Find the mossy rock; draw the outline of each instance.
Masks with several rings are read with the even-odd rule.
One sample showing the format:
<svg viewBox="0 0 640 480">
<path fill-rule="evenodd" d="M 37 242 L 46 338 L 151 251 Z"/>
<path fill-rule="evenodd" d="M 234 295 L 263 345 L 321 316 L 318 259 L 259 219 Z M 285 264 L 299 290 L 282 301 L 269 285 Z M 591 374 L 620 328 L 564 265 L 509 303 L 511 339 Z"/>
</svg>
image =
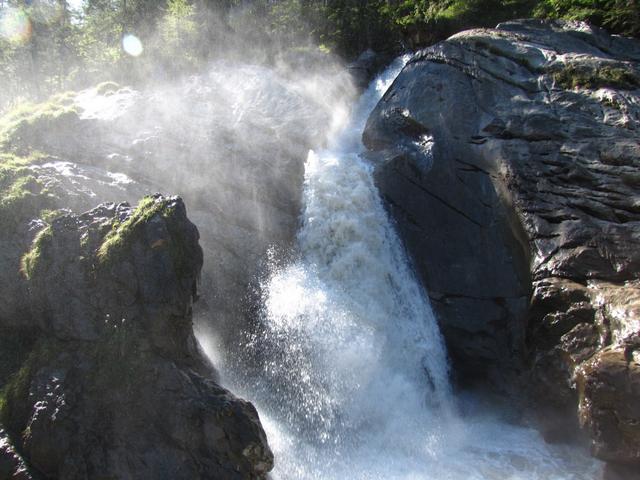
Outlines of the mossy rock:
<svg viewBox="0 0 640 480">
<path fill-rule="evenodd" d="M 635 72 L 628 68 L 617 66 L 608 65 L 596 67 L 584 66 L 568 65 L 552 75 L 556 84 L 562 88 L 569 90 L 577 88 L 595 89 L 604 88 L 610 88 L 622 90 L 633 90 L 640 87 L 640 79 Z"/>
<path fill-rule="evenodd" d="M 21 367 L 11 376 L 0 392 L 0 423 L 5 426 L 10 433 L 17 436 L 26 428 L 26 422 L 30 412 L 30 408 L 28 400 L 30 387 L 34 376 L 38 369 L 48 364 L 61 349 L 56 340 L 51 339 L 40 339 L 34 343 Z"/>
<path fill-rule="evenodd" d="M 23 103 L 0 118 L 0 145 L 6 150 L 25 154 L 41 147 L 46 143 L 49 136 L 54 135 L 62 129 L 71 128 L 76 125 L 79 120 L 78 112 L 75 106 L 75 99 L 76 95 L 73 91 L 52 96 L 48 101 L 41 103 Z"/>
<path fill-rule="evenodd" d="M 45 160 L 48 157 L 36 152 L 28 157 L 20 157 L 12 154 L 0 153 L 0 238 L 15 234 L 20 224 L 25 223 L 55 209 L 57 199 L 38 178 L 30 166 Z"/>
<path fill-rule="evenodd" d="M 22 256 L 21 263 L 21 272 L 27 279 L 31 279 L 46 264 L 47 258 L 47 250 L 51 245 L 53 237 L 53 232 L 51 226 L 47 226 L 38 233 L 35 238 L 29 251 Z"/>
<path fill-rule="evenodd" d="M 122 258 L 129 250 L 135 241 L 139 239 L 145 225 L 158 215 L 164 219 L 171 238 L 168 246 L 176 272 L 179 276 L 190 271 L 188 266 L 193 263 L 189 261 L 190 249 L 185 243 L 181 229 L 172 220 L 175 202 L 171 199 L 157 195 L 144 197 L 137 206 L 123 222 L 114 221 L 110 229 L 105 236 L 103 241 L 96 253 L 98 267 L 107 267 L 115 261 Z"/>
</svg>

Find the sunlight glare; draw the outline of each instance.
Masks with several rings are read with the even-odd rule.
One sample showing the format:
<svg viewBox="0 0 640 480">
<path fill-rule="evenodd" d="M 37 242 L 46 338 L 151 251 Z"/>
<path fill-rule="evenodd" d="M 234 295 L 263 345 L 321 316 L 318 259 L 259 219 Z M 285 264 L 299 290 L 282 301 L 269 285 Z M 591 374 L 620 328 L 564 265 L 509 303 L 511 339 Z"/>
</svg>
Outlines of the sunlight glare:
<svg viewBox="0 0 640 480">
<path fill-rule="evenodd" d="M 11 42 L 24 44 L 28 41 L 31 35 L 32 29 L 30 20 L 23 10 L 10 7 L 0 13 L 0 36 L 10 41 Z"/>
<path fill-rule="evenodd" d="M 128 54 L 134 57 L 137 57 L 141 55 L 143 51 L 143 46 L 139 38 L 132 34 L 128 34 L 123 37 L 122 44 L 124 51 Z"/>
</svg>

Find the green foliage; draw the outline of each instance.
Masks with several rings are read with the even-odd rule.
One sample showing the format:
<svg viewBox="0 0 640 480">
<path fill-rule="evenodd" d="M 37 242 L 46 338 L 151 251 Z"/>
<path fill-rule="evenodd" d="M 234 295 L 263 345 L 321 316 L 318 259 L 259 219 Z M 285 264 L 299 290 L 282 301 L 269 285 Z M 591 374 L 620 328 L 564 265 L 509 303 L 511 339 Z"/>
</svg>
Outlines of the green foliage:
<svg viewBox="0 0 640 480">
<path fill-rule="evenodd" d="M 575 20 L 586 20 L 609 29 L 613 32 L 636 36 L 640 35 L 640 2 L 627 0 L 369 0 L 327 0 L 323 2 L 306 2 L 301 0 L 268 1 L 272 30 L 279 31 L 286 28 L 295 30 L 295 25 L 300 25 L 316 40 L 349 57 L 368 47 L 380 50 L 392 50 L 401 42 L 415 48 L 434 42 L 463 29 L 478 27 L 491 27 L 502 21 L 533 16 L 544 18 L 557 18 Z"/>
<path fill-rule="evenodd" d="M 581 67 L 570 65 L 558 72 L 554 74 L 554 79 L 557 85 L 565 89 L 585 88 L 592 89 L 604 88 L 606 87 L 625 90 L 632 90 L 640 87 L 640 80 L 632 70 L 626 68 L 610 66 L 602 66 L 598 68 L 594 68 L 586 66 Z"/>
<path fill-rule="evenodd" d="M 324 0 L 320 2 L 307 0 L 86 0 L 79 11 L 70 10 L 66 2 L 30 2 L 27 8 L 24 2 L 16 0 L 7 4 L 19 7 L 32 26 L 27 34 L 19 39 L 0 37 L 0 112 L 26 99 L 42 100 L 56 90 L 85 88 L 110 79 L 128 84 L 189 74 L 215 58 L 236 51 L 260 59 L 265 51 L 308 48 L 312 45 L 321 45 L 323 51 L 333 51 L 350 60 L 367 48 L 394 53 L 404 47 L 419 48 L 466 28 L 494 26 L 498 22 L 515 18 L 530 17 L 586 20 L 620 34 L 640 36 L 640 2 L 635 0 Z M 127 34 L 138 36 L 144 49 L 141 56 L 133 58 L 123 50 L 122 39 Z M 57 14 L 47 20 L 37 9 L 44 4 L 57 5 Z M 8 8 L 6 2 L 0 2 L 0 10 Z"/>
<path fill-rule="evenodd" d="M 189 71 L 195 69 L 199 63 L 197 54 L 199 40 L 196 8 L 185 0 L 169 0 L 167 6 L 165 14 L 159 23 L 160 44 L 163 48 L 158 48 L 156 52 L 161 62 L 175 72 L 180 71 Z"/>
<path fill-rule="evenodd" d="M 30 250 L 24 254 L 21 260 L 21 271 L 28 280 L 32 279 L 44 265 L 43 259 L 47 254 L 47 249 L 51 244 L 53 236 L 53 232 L 50 226 L 47 226 L 38 233 L 34 239 Z"/>
<path fill-rule="evenodd" d="M 601 22 L 606 7 L 607 1 L 595 0 L 546 0 L 538 3 L 534 10 L 534 14 L 539 17 L 548 18 L 561 18 L 571 20 L 585 20 Z"/>
<path fill-rule="evenodd" d="M 604 18 L 603 25 L 607 28 L 614 32 L 633 37 L 640 37 L 640 3 L 636 0 L 608 0 L 603 16 Z"/>
<path fill-rule="evenodd" d="M 604 27 L 614 33 L 637 37 L 640 35 L 640 2 L 633 0 L 544 0 L 538 2 L 533 11 L 534 15 L 541 18 L 553 18 L 588 21 L 595 25 Z"/>
</svg>

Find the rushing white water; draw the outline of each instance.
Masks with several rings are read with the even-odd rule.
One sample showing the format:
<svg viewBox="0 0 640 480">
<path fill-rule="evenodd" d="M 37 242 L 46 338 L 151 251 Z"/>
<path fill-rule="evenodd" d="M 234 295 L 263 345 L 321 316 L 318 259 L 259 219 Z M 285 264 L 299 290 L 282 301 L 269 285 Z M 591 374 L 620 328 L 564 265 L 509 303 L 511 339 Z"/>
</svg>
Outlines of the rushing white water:
<svg viewBox="0 0 640 480">
<path fill-rule="evenodd" d="M 296 158 L 311 142 L 325 145 L 309 153 L 305 168 L 304 205 L 296 259 L 281 267 L 275 262 L 263 286 L 263 324 L 246 345 L 246 357 L 241 365 L 224 365 L 238 360 L 215 348 L 216 340 L 206 332 L 200 335 L 201 343 L 213 353 L 215 365 L 221 368 L 225 385 L 256 404 L 276 458 L 273 480 L 593 480 L 600 465 L 579 448 L 546 444 L 535 430 L 513 420 L 508 407 L 478 395 L 452 394 L 446 352 L 425 292 L 415 277 L 372 180 L 372 167 L 358 155 L 362 152 L 361 135 L 368 115 L 400 70 L 405 59 L 400 59 L 378 78 L 350 110 L 346 105 L 352 94 L 346 79 L 332 72 L 290 72 L 285 76 L 265 67 L 218 63 L 209 72 L 184 84 L 167 86 L 149 97 L 127 89 L 106 96 L 90 90 L 76 100 L 85 117 L 112 123 L 115 164 L 139 165 L 161 185 L 187 185 L 200 204 L 225 206 L 199 218 L 205 244 L 245 243 L 247 229 L 235 236 L 224 237 L 224 224 L 214 224 L 221 210 L 239 224 L 260 225 L 262 202 L 243 202 L 244 190 L 259 186 L 264 174 L 281 175 L 289 158 Z M 422 143 L 426 169 L 431 138 Z M 219 261 L 208 268 L 219 269 L 224 263 Z M 269 165 L 253 172 L 251 165 Z M 227 277 L 223 270 L 217 290 Z"/>
<path fill-rule="evenodd" d="M 445 348 L 425 292 L 413 274 L 402 247 L 387 216 L 372 179 L 372 167 L 359 156 L 363 149 L 360 139 L 367 116 L 398 73 L 406 59 L 399 59 L 370 86 L 341 126 L 331 133 L 325 150 L 309 153 L 305 168 L 304 207 L 301 230 L 298 235 L 299 259 L 291 264 L 274 270 L 264 286 L 264 328 L 247 346 L 249 350 L 263 351 L 264 364 L 258 380 L 234 386 L 257 403 L 276 458 L 273 479 L 456 479 L 593 479 L 599 466 L 578 448 L 547 446 L 535 430 L 500 418 L 476 398 L 455 398 L 451 390 Z"/>
</svg>

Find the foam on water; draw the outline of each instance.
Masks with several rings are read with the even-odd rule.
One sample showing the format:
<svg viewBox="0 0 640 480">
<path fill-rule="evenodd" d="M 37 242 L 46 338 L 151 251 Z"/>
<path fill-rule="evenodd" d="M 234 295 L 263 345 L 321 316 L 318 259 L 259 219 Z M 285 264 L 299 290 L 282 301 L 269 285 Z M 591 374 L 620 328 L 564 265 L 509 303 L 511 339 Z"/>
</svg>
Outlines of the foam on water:
<svg viewBox="0 0 640 480">
<path fill-rule="evenodd" d="M 373 83 L 347 117 L 338 128 L 333 128 L 325 150 L 309 153 L 305 168 L 303 223 L 298 235 L 299 260 L 274 270 L 264 286 L 264 328 L 246 347 L 266 352 L 262 374 L 252 382 L 234 386 L 256 403 L 276 457 L 273 479 L 364 479 L 510 480 L 593 479 L 600 465 L 578 448 L 547 445 L 535 430 L 499 417 L 494 409 L 483 409 L 476 398 L 455 398 L 450 387 L 446 349 L 426 295 L 413 273 L 400 242 L 385 211 L 372 178 L 372 167 L 359 156 L 363 149 L 360 139 L 366 118 L 408 59 L 399 59 Z"/>
</svg>

